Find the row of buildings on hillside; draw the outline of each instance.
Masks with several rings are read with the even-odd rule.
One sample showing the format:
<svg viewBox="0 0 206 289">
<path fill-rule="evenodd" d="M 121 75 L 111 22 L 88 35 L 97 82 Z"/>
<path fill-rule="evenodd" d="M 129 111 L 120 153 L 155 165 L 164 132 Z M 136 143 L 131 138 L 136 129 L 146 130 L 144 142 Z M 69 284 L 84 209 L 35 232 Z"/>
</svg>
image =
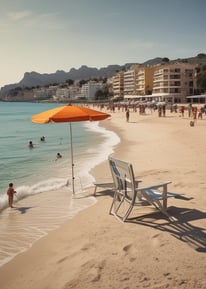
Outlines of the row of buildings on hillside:
<svg viewBox="0 0 206 289">
<path fill-rule="evenodd" d="M 180 62 L 176 63 L 167 63 L 151 66 L 135 65 L 131 66 L 129 70 L 125 71 L 120 71 L 113 77 L 112 81 L 113 93 L 115 99 L 120 97 L 125 99 L 146 100 L 165 101 L 173 103 L 182 103 L 187 102 L 187 97 L 194 95 L 197 87 L 196 82 L 196 65 L 189 63 Z"/>
<path fill-rule="evenodd" d="M 7 101 L 23 101 L 42 100 L 69 101 L 81 99 L 86 100 L 92 100 L 97 99 L 97 91 L 101 89 L 102 93 L 100 99 L 102 100 L 104 97 L 105 86 L 107 89 L 108 95 L 112 95 L 111 100 L 123 99 L 127 101 L 132 99 L 139 101 L 164 101 L 172 103 L 185 103 L 194 96 L 197 89 L 197 66 L 198 65 L 184 62 L 180 62 L 174 63 L 166 62 L 162 64 L 146 66 L 144 65 L 133 65 L 125 71 L 119 71 L 112 77 L 107 79 L 107 83 L 97 80 L 89 80 L 80 85 L 80 81 L 76 81 L 71 85 L 64 83 L 58 85 L 31 89 L 25 89 L 15 90 L 3 99 Z M 204 96 L 204 100 L 206 100 L 206 96 Z"/>
<path fill-rule="evenodd" d="M 130 99 L 149 101 L 155 100 L 156 101 L 164 101 L 172 103 L 183 103 L 187 102 L 187 98 L 194 95 L 197 88 L 196 64 L 181 62 L 175 63 L 167 63 L 150 66 L 138 65 L 133 65 L 126 71 L 117 72 L 112 78 L 107 80 L 107 84 L 109 87 L 114 100 L 118 98 L 126 100 L 132 100 Z M 102 89 L 104 84 L 101 82 L 93 81 L 89 81 L 80 87 L 74 84 L 74 85 L 64 88 L 58 87 L 47 89 L 47 93 L 52 94 L 53 98 L 57 100 L 66 99 L 79 99 L 81 98 L 90 100 L 95 99 L 95 95 L 97 91 Z M 45 96 L 45 89 L 40 89 L 35 91 L 35 98 L 39 98 L 41 94 Z"/>
<path fill-rule="evenodd" d="M 56 85 L 58 86 L 52 86 L 39 88 L 34 90 L 34 98 L 37 99 L 45 99 L 45 95 L 48 98 L 52 98 L 55 100 L 61 100 L 70 99 L 68 100 L 84 98 L 85 99 L 93 99 L 95 98 L 95 94 L 97 90 L 101 89 L 102 85 L 102 82 L 88 81 L 88 83 L 83 84 L 80 88 L 80 86 L 75 84 L 70 86 L 63 87 Z"/>
<path fill-rule="evenodd" d="M 104 86 L 103 82 L 89 81 L 81 86 L 80 86 L 78 82 L 71 85 L 61 84 L 45 86 L 40 87 L 36 88 L 21 88 L 19 87 L 15 89 L 10 91 L 9 93 L 4 96 L 3 101 L 40 101 L 46 100 L 53 101 L 62 101 L 62 102 L 81 99 L 88 100 L 94 100 L 96 92 Z"/>
</svg>

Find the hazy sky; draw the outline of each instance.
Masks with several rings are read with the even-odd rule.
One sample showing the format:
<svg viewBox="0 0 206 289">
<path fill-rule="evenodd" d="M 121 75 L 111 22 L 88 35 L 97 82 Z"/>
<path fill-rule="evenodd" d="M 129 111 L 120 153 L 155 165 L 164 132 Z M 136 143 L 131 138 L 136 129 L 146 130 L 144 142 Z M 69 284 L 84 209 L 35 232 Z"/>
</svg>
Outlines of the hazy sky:
<svg viewBox="0 0 206 289">
<path fill-rule="evenodd" d="M 191 57 L 206 52 L 206 19 L 205 15 L 206 9 L 206 0 L 200 0 L 0 0 L 0 87 L 4 85 L 19 82 L 23 77 L 25 72 L 53 73 L 57 70 L 63 70 L 67 72 L 73 67 L 78 69 L 82 65 L 99 68 L 114 64 L 122 65 L 130 62 L 141 63 L 155 57 L 167 57 L 171 59 Z"/>
</svg>

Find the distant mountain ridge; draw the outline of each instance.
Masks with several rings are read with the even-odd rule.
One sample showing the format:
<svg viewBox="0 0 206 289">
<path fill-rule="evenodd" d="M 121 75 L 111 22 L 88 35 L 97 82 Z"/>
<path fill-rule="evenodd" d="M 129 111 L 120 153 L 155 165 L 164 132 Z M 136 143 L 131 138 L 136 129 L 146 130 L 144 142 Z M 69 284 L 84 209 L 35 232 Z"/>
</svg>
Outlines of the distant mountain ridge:
<svg viewBox="0 0 206 289">
<path fill-rule="evenodd" d="M 46 74 L 42 74 L 35 72 L 25 72 L 23 79 L 19 83 L 11 84 L 6 85 L 1 88 L 0 92 L 0 96 L 5 95 L 8 91 L 17 87 L 29 87 L 29 88 L 33 87 L 49 85 L 51 84 L 64 82 L 69 79 L 76 80 L 86 80 L 92 78 L 98 78 L 111 77 L 116 74 L 117 71 L 126 70 L 132 65 L 141 63 L 128 63 L 124 65 L 110 65 L 106 67 L 98 69 L 94 67 L 90 67 L 83 65 L 78 69 L 72 67 L 68 73 L 62 70 L 59 70 L 54 73 Z M 189 58 L 183 59 L 170 60 L 170 62 L 174 62 L 178 60 L 187 61 L 193 63 L 200 63 L 197 61 L 203 61 L 203 59 L 206 64 L 206 56 L 203 52 L 202 54 L 198 54 L 198 56 Z M 153 65 L 160 64 L 165 58 L 157 57 L 140 64 L 145 65 Z"/>
<path fill-rule="evenodd" d="M 17 87 L 32 87 L 49 85 L 50 84 L 63 82 L 69 79 L 75 80 L 79 80 L 92 78 L 105 77 L 109 77 L 113 76 L 116 72 L 118 70 L 126 69 L 128 67 L 133 64 L 126 64 L 122 66 L 118 65 L 110 65 L 104 68 L 100 68 L 100 69 L 88 67 L 84 65 L 79 68 L 80 69 L 71 68 L 69 72 L 64 72 L 66 71 L 59 70 L 54 73 L 48 74 L 42 74 L 32 71 L 34 72 L 26 72 L 24 75 L 23 79 L 18 83 L 5 85 L 5 86 L 1 88 L 0 92 L 0 96 L 4 95 L 6 92 Z"/>
<path fill-rule="evenodd" d="M 79 80 L 92 78 L 107 77 L 111 77 L 116 74 L 117 71 L 126 70 L 132 65 L 140 63 L 129 63 L 122 65 L 109 65 L 100 69 L 86 66 L 87 65 L 83 65 L 78 69 L 72 67 L 68 73 L 62 70 L 59 70 L 54 73 L 46 74 L 41 74 L 37 72 L 31 71 L 33 72 L 25 72 L 23 79 L 19 83 L 9 84 L 2 87 L 0 91 L 0 96 L 5 95 L 8 91 L 17 87 L 32 87 L 49 85 L 50 84 L 63 82 L 69 79 L 75 80 Z M 142 64 L 156 64 L 160 63 L 162 58 L 158 57 L 148 61 Z"/>
</svg>

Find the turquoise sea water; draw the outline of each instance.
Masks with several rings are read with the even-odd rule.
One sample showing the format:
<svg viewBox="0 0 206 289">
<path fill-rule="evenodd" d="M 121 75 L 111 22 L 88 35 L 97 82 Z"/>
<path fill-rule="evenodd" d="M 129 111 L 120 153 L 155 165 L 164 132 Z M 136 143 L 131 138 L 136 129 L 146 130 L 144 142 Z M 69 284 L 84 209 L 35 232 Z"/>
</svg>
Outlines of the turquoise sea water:
<svg viewBox="0 0 206 289">
<path fill-rule="evenodd" d="M 59 106 L 58 104 L 30 103 L 12 103 L 0 102 L 0 210 L 6 206 L 5 199 L 5 192 L 10 182 L 13 182 L 19 196 L 24 197 L 28 195 L 55 189 L 67 185 L 71 186 L 71 157 L 69 123 L 34 124 L 31 120 L 31 116 L 46 110 Z M 102 160 L 109 153 L 111 153 L 111 148 L 119 141 L 113 134 L 98 126 L 98 122 L 79 122 L 72 124 L 74 165 L 75 183 L 75 190 L 79 190 L 83 186 L 91 184 L 91 176 L 89 176 L 88 171 Z M 55 162 L 57 152 L 61 153 L 63 157 Z M 34 144 L 34 148 L 30 149 L 27 144 L 31 140 Z M 45 142 L 40 141 L 41 136 L 45 136 Z"/>
<path fill-rule="evenodd" d="M 119 138 L 116 134 L 101 127 L 98 122 L 86 122 L 72 123 L 75 185 L 75 198 L 72 198 L 71 169 L 70 131 L 68 123 L 34 124 L 31 120 L 32 115 L 42 112 L 61 105 L 55 104 L 33 103 L 12 103 L 0 102 L 0 229 L 1 233 L 0 244 L 0 265 L 3 265 L 21 252 L 27 250 L 35 241 L 44 236 L 51 230 L 55 229 L 66 220 L 73 217 L 80 211 L 94 204 L 96 201 L 94 197 L 77 197 L 84 194 L 84 189 L 92 185 L 94 180 L 89 171 L 108 157 L 113 151 L 114 146 L 119 142 Z M 8 208 L 6 191 L 10 182 L 14 182 L 14 187 L 17 192 L 14 201 L 14 209 Z M 27 146 L 30 140 L 35 144 L 32 150 Z M 56 156 L 57 152 L 61 153 L 62 158 L 56 161 Z M 45 136 L 45 142 L 40 141 L 41 136 Z"/>
</svg>

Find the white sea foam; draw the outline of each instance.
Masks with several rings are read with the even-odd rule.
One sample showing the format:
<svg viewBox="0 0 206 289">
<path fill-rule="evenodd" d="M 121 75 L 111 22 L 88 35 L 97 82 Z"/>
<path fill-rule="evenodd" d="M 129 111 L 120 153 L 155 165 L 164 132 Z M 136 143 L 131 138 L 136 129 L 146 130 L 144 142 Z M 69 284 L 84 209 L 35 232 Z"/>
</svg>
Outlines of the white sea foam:
<svg viewBox="0 0 206 289">
<path fill-rule="evenodd" d="M 30 196 L 33 195 L 42 193 L 59 189 L 64 187 L 67 186 L 68 182 L 69 181 L 65 179 L 53 178 L 55 179 L 50 179 L 36 183 L 36 184 L 30 186 L 26 185 L 15 188 L 17 192 L 14 196 L 14 203 L 21 200 L 22 199 Z M 5 194 L 0 195 L 0 212 L 3 208 L 4 209 L 7 207 L 8 199 L 6 192 Z"/>
</svg>

